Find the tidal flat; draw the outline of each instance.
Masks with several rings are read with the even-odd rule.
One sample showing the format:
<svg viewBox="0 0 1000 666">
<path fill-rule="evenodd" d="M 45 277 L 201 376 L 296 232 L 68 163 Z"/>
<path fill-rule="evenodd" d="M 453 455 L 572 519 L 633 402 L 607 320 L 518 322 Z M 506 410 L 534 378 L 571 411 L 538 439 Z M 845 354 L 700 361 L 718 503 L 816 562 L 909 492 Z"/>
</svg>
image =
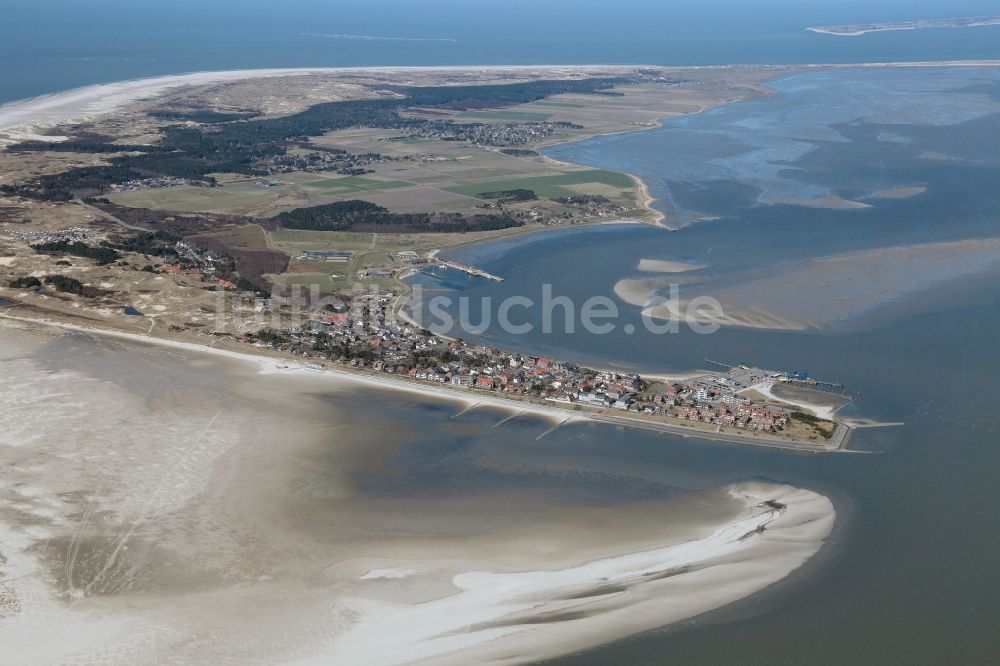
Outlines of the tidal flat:
<svg viewBox="0 0 1000 666">
<path fill-rule="evenodd" d="M 260 363 L 4 323 L 0 396 L 4 405 L 0 459 L 7 471 L 0 483 L 0 633 L 5 647 L 25 663 L 126 661 L 137 664 L 200 660 L 222 663 L 324 663 L 335 655 L 355 663 L 404 663 L 420 658 L 448 664 L 488 657 L 515 664 L 596 645 L 701 613 L 763 589 L 815 555 L 833 528 L 835 512 L 829 499 L 812 491 L 761 481 L 687 488 L 584 467 L 568 458 L 557 461 L 488 454 L 474 446 L 477 424 L 451 420 L 455 405 L 308 375 L 260 371 Z M 505 436 L 520 439 L 536 421 L 522 416 Z"/>
</svg>

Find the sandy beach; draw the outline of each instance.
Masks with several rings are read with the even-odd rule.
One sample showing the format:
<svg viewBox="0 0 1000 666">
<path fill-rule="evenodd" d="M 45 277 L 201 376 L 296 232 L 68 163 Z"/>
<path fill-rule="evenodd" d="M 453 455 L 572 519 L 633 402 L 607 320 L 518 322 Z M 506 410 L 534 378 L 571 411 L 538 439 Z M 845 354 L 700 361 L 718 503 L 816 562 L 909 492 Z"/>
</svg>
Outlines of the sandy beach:
<svg viewBox="0 0 1000 666">
<path fill-rule="evenodd" d="M 180 88 L 260 78 L 343 73 L 361 73 L 493 71 L 557 70 L 578 71 L 621 68 L 615 65 L 540 65 L 407 66 L 278 68 L 206 71 L 144 78 L 103 84 L 96 84 L 0 105 L 0 132 L 16 129 L 26 131 L 30 128 L 48 128 L 69 122 L 78 122 L 115 111 L 136 102 L 150 100 L 172 90 Z M 962 61 L 925 61 L 776 66 L 770 68 L 817 69 L 891 67 L 987 67 L 1000 65 L 999 60 L 966 60 Z M 719 69 L 726 66 L 716 66 L 673 68 L 680 70 Z M 713 107 L 706 106 L 694 112 L 701 112 Z"/>
<path fill-rule="evenodd" d="M 144 345 L 149 345 L 211 356 L 250 365 L 260 374 L 310 381 L 329 390 L 346 390 L 357 387 L 415 395 L 418 399 L 439 400 L 459 404 L 463 407 L 456 416 L 481 408 L 497 410 L 507 414 L 497 425 L 515 417 L 528 416 L 548 422 L 552 427 L 536 435 L 536 440 L 564 426 L 580 423 L 607 424 L 655 431 L 716 442 L 814 453 L 846 451 L 842 441 L 833 446 L 818 447 L 812 442 L 763 433 L 720 431 L 704 429 L 678 419 L 651 419 L 632 414 L 613 413 L 608 410 L 582 409 L 551 398 L 543 403 L 479 391 L 472 391 L 424 381 L 413 381 L 383 373 L 372 374 L 313 363 L 304 363 L 268 353 L 264 348 L 255 353 L 241 344 L 235 349 L 225 349 L 214 346 L 216 339 L 204 344 L 121 330 L 83 325 L 41 318 L 22 317 L 0 310 L 0 320 L 39 329 L 82 333 Z M 675 373 L 641 373 L 646 379 L 668 383 L 687 380 L 708 374 L 704 369 Z M 615 372 L 635 372 L 625 368 L 595 368 L 600 371 Z"/>
<path fill-rule="evenodd" d="M 774 394 L 773 389 L 775 382 L 768 381 L 753 385 L 747 388 L 744 392 L 755 391 L 768 398 L 778 402 L 804 409 L 823 419 L 832 420 L 835 418 L 836 407 L 818 404 L 795 399 L 784 396 L 778 396 Z"/>
<path fill-rule="evenodd" d="M 586 415 L 568 415 L 565 409 L 503 399 L 484 394 L 471 394 L 461 391 L 386 377 L 367 376 L 356 372 L 341 371 L 331 368 L 312 367 L 306 364 L 291 362 L 281 358 L 225 349 L 172 339 L 101 328 L 101 329 L 61 322 L 48 322 L 4 314 L 0 319 L 46 328 L 97 335 L 137 344 L 159 346 L 199 354 L 205 354 L 256 366 L 258 372 L 263 375 L 276 374 L 286 377 L 307 378 L 342 385 L 356 384 L 384 390 L 402 391 L 426 396 L 430 395 L 460 403 L 467 407 L 475 405 L 532 415 L 552 422 L 567 423 L 577 420 L 587 420 Z"/>
<path fill-rule="evenodd" d="M 675 228 L 666 223 L 667 218 L 667 214 L 655 208 L 652 204 L 657 200 L 652 195 L 646 182 L 641 178 L 632 174 L 628 174 L 639 187 L 641 202 L 641 207 L 652 212 L 654 216 L 652 222 L 653 226 L 659 226 L 669 230 L 674 230 Z"/>
<path fill-rule="evenodd" d="M 414 663 L 466 664 L 472 655 L 480 662 L 514 664 L 558 655 L 607 642 L 624 630 L 633 633 L 692 617 L 771 584 L 807 561 L 830 533 L 836 515 L 828 499 L 809 491 L 766 484 L 743 484 L 728 490 L 743 506 L 740 517 L 728 523 L 709 527 L 698 537 L 655 548 L 592 561 L 560 569 L 499 573 L 470 570 L 451 579 L 458 591 L 453 595 L 416 605 L 395 605 L 353 602 L 361 618 L 325 656 L 296 662 L 303 666 L 329 663 L 330 658 L 348 663 L 380 665 Z"/>
<path fill-rule="evenodd" d="M 385 73 L 471 71 L 522 72 L 527 70 L 580 71 L 609 68 L 595 65 L 550 66 L 510 65 L 506 66 L 377 67 L 287 68 L 197 72 L 86 86 L 66 91 L 0 105 L 0 139 L 6 138 L 8 142 L 35 139 L 58 141 L 60 137 L 42 133 L 60 125 L 89 121 L 140 102 L 151 101 L 169 92 L 184 88 L 264 78 L 324 74 Z"/>
</svg>

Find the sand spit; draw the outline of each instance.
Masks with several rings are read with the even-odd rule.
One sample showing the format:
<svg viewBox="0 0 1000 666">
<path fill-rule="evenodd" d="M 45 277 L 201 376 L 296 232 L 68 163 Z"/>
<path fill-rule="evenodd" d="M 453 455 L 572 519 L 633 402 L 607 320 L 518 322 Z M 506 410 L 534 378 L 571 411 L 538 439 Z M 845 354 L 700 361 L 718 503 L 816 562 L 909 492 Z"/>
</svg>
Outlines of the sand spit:
<svg viewBox="0 0 1000 666">
<path fill-rule="evenodd" d="M 654 279 L 634 279 L 628 278 L 620 280 L 615 284 L 613 289 L 616 296 L 626 302 L 635 305 L 645 306 L 656 295 L 660 286 L 665 286 L 662 280 Z"/>
<path fill-rule="evenodd" d="M 925 186 L 902 186 L 884 190 L 878 191 L 869 196 L 870 198 L 887 199 L 900 199 L 913 197 L 923 193 L 927 190 Z"/>
<path fill-rule="evenodd" d="M 664 228 L 670 230 L 677 230 L 674 226 L 667 224 L 667 215 L 653 206 L 656 199 L 652 194 L 645 180 L 633 174 L 628 174 L 631 179 L 636 183 L 639 189 L 640 207 L 650 212 L 654 215 L 652 225 Z"/>
<path fill-rule="evenodd" d="M 596 645 L 634 633 L 692 617 L 752 594 L 788 575 L 816 553 L 833 528 L 835 511 L 828 498 L 805 489 L 754 483 L 730 488 L 744 505 L 742 517 L 730 523 L 710 526 L 700 538 L 557 569 L 501 573 L 470 571 L 454 576 L 455 594 L 419 604 L 387 604 L 358 599 L 346 602 L 360 618 L 324 655 L 296 662 L 302 666 L 335 663 L 384 665 L 414 663 L 456 664 L 479 663 L 513 664 L 550 657 Z"/>
<path fill-rule="evenodd" d="M 675 500 L 602 509 L 535 506 L 545 517 L 531 516 L 518 484 L 507 509 L 490 495 L 478 505 L 406 497 L 365 497 L 352 492 L 352 471 L 381 456 L 378 419 L 337 412 L 337 401 L 306 404 L 308 395 L 330 395 L 308 369 L 279 370 L 272 359 L 167 342 L 160 349 L 110 343 L 106 337 L 149 343 L 143 336 L 41 336 L 38 327 L 3 320 L 0 383 L 0 460 L 8 471 L 0 485 L 0 646 L 19 663 L 318 663 L 520 663 L 571 652 L 702 613 L 761 590 L 800 566 L 820 549 L 836 518 L 830 500 L 811 491 L 771 484 L 742 484 L 676 505 Z M 334 475 L 314 477 L 317 450 L 332 458 Z M 507 510 L 499 532 L 473 525 L 478 516 L 496 520 Z M 592 520 L 604 515 L 610 530 L 595 538 Z M 99 411 L 103 417 L 90 422 L 80 415 Z"/>
<path fill-rule="evenodd" d="M 934 151 L 923 151 L 918 155 L 918 159 L 943 162 L 965 162 L 968 160 L 954 156 Z"/>
<path fill-rule="evenodd" d="M 835 209 L 839 210 L 862 209 L 871 207 L 871 205 L 862 202 L 850 200 L 836 195 L 831 194 L 822 197 L 806 198 L 787 198 L 768 196 L 760 198 L 761 203 L 783 205 L 791 205 L 812 208 Z"/>
<path fill-rule="evenodd" d="M 814 33 L 848 37 L 854 37 L 877 32 L 906 31 L 928 29 L 948 29 L 990 26 L 1000 24 L 1000 17 L 971 17 L 969 18 L 939 19 L 926 19 L 900 22 L 896 23 L 823 26 L 806 27 L 806 30 Z"/>
<path fill-rule="evenodd" d="M 643 272 L 664 273 L 682 273 L 701 269 L 707 267 L 703 264 L 689 262 L 665 260 L 648 259 L 644 258 L 639 260 L 638 270 Z"/>
</svg>

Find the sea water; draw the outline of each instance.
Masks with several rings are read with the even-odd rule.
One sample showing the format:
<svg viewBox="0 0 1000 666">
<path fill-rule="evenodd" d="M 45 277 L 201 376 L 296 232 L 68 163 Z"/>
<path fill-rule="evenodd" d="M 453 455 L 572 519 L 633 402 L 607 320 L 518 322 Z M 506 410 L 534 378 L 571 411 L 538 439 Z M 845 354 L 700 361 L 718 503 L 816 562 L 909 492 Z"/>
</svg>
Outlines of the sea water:
<svg viewBox="0 0 1000 666">
<path fill-rule="evenodd" d="M 335 3 L 305 0 L 278 2 L 222 0 L 210 3 L 189 0 L 155 3 L 104 0 L 97 2 L 10 0 L 4 3 L 0 34 L 0 103 L 90 84 L 207 70 L 315 66 L 588 64 L 599 63 L 690 65 L 742 63 L 842 63 L 1000 58 L 1000 26 L 871 33 L 854 38 L 807 32 L 809 26 L 996 14 L 995 4 L 982 0 L 957 0 L 947 3 L 886 0 L 876 3 L 853 0 L 835 3 L 747 2 L 736 0 L 626 0 L 619 2 L 564 0 L 482 0 L 475 2 L 382 0 L 366 3 Z"/>
<path fill-rule="evenodd" d="M 874 663 L 989 662 L 997 656 L 1000 644 L 990 622 L 1000 589 L 993 572 L 1000 539 L 992 518 L 1000 435 L 994 404 L 1000 355 L 994 340 L 1000 321 L 995 274 L 984 274 L 921 297 L 883 305 L 851 326 L 807 333 L 724 328 L 713 334 L 654 335 L 643 332 L 637 308 L 620 302 L 623 322 L 636 323 L 638 333 L 551 335 L 508 335 L 495 326 L 476 338 L 515 349 L 607 365 L 675 370 L 705 367 L 705 359 L 748 360 L 766 367 L 807 369 L 813 376 L 843 383 L 860 398 L 846 412 L 906 425 L 856 431 L 850 447 L 871 453 L 816 457 L 763 451 L 597 426 L 567 426 L 542 440 L 501 441 L 494 430 L 476 444 L 534 460 L 570 457 L 586 467 L 637 478 L 706 486 L 759 476 L 819 490 L 836 498 L 841 525 L 827 550 L 787 583 L 697 621 L 637 637 L 557 663 L 842 663 L 851 657 Z M 537 293 L 542 281 L 577 300 L 593 294 L 613 296 L 613 285 L 624 276 L 634 276 L 640 257 L 698 262 L 723 278 L 809 257 L 913 244 L 997 237 L 997 163 L 1000 79 L 996 70 L 885 70 L 800 74 L 775 82 L 776 95 L 666 122 L 662 128 L 549 149 L 559 159 L 636 173 L 649 180 L 653 194 L 681 209 L 715 217 L 672 233 L 635 225 L 605 226 L 547 233 L 462 249 L 451 256 L 507 278 L 502 284 L 456 277 L 445 283 L 421 276 L 418 282 L 447 296 L 494 297 Z M 871 200 L 872 208 L 848 210 L 761 203 L 769 192 L 792 198 L 833 193 L 857 199 L 877 190 L 920 183 L 927 191 L 910 198 Z M 850 93 L 850 109 L 837 101 Z"/>
</svg>

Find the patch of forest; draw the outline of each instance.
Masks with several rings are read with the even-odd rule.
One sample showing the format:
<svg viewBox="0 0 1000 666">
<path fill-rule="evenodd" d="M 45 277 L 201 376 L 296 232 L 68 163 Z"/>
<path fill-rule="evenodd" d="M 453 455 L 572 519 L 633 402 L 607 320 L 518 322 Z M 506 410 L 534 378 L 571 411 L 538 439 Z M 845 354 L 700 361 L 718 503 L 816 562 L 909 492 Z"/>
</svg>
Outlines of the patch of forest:
<svg viewBox="0 0 1000 666">
<path fill-rule="evenodd" d="M 163 138 L 158 144 L 149 146 L 125 146 L 97 141 L 71 140 L 67 143 L 21 143 L 14 150 L 69 150 L 75 147 L 88 153 L 114 153 L 131 149 L 139 153 L 110 157 L 108 165 L 76 168 L 59 174 L 40 176 L 30 182 L 0 185 L 1 192 L 37 199 L 60 201 L 103 194 L 112 184 L 138 179 L 164 176 L 211 181 L 210 173 L 235 173 L 252 174 L 255 163 L 286 154 L 288 146 L 300 144 L 304 139 L 337 130 L 358 127 L 403 129 L 435 124 L 442 121 L 401 117 L 400 110 L 412 106 L 458 110 L 497 108 L 525 103 L 562 93 L 597 93 L 627 81 L 624 77 L 602 77 L 579 80 L 546 80 L 511 84 L 392 88 L 401 98 L 338 101 L 315 105 L 303 111 L 285 117 L 250 119 L 231 119 L 222 123 L 213 115 L 211 124 L 193 127 L 185 123 L 163 127 Z"/>
<path fill-rule="evenodd" d="M 275 219 L 285 228 L 321 231 L 347 231 L 405 233 L 434 232 L 462 232 L 496 230 L 520 226 L 524 223 L 503 215 L 466 215 L 459 213 L 394 213 L 381 206 L 362 200 L 349 200 L 324 205 L 301 208 L 279 214 Z"/>
</svg>

